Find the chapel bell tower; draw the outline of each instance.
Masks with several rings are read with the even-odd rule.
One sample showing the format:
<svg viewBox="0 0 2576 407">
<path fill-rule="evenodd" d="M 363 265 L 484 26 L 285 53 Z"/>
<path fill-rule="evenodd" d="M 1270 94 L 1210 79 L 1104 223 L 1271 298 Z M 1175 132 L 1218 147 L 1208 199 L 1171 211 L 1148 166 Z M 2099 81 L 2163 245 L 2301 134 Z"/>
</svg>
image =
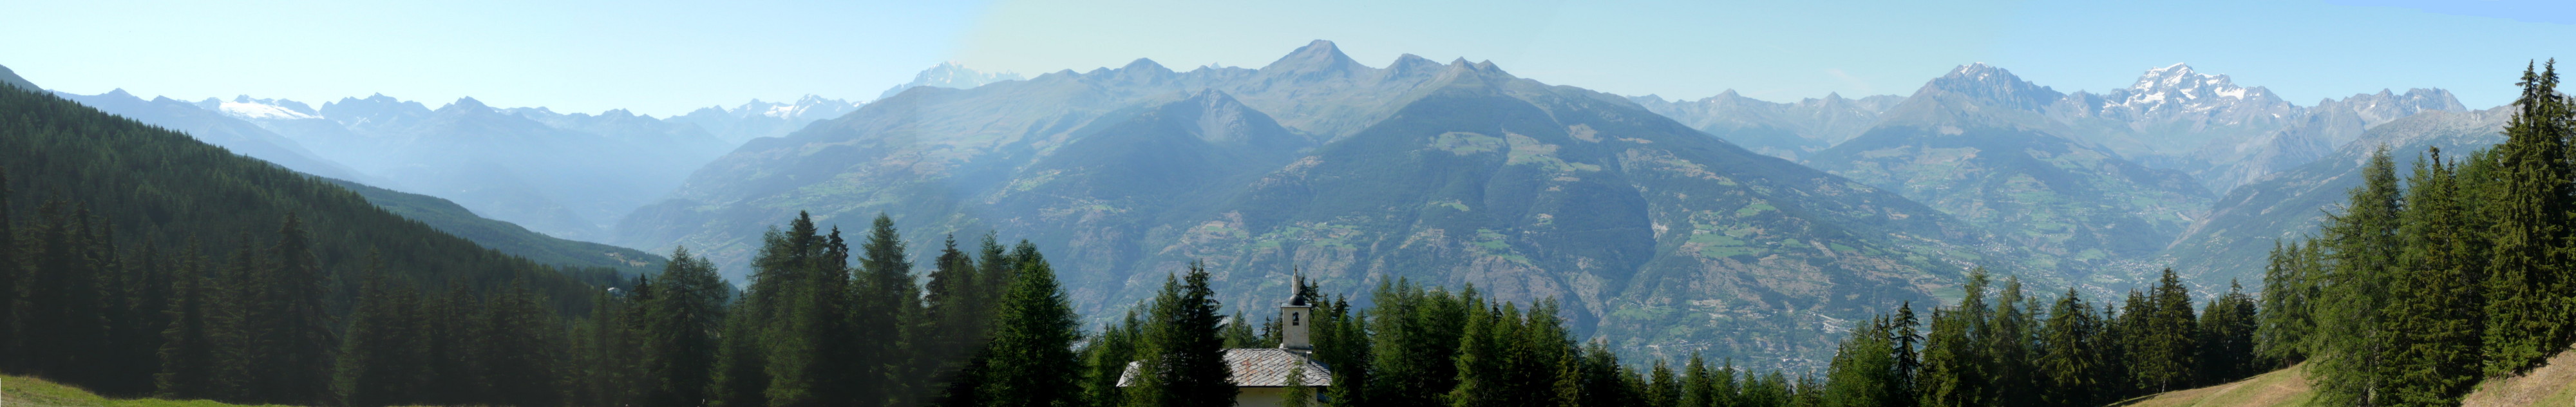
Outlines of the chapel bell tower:
<svg viewBox="0 0 2576 407">
<path fill-rule="evenodd" d="M 1312 349 L 1309 326 L 1312 322 L 1311 306 L 1302 273 L 1298 273 L 1292 283 L 1292 294 L 1288 302 L 1281 306 L 1280 324 L 1282 349 L 1301 351 Z"/>
</svg>

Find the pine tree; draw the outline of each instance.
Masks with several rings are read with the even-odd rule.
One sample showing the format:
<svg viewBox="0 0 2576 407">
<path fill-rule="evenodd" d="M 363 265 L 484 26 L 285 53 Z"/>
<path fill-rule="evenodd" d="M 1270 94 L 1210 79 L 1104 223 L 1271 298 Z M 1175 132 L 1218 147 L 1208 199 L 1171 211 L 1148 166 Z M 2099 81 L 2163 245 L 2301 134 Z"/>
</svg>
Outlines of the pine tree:
<svg viewBox="0 0 2576 407">
<path fill-rule="evenodd" d="M 1369 369 L 1373 364 L 1373 343 L 1366 330 L 1369 323 L 1363 315 L 1355 314 L 1348 300 L 1337 296 L 1334 300 L 1321 303 L 1314 313 L 1313 336 L 1315 358 L 1327 366 L 1348 366 L 1329 375 L 1332 381 L 1325 389 L 1327 404 L 1334 407 L 1354 407 L 1371 405 L 1367 390 L 1373 373 Z"/>
<path fill-rule="evenodd" d="M 1193 262 L 1184 279 L 1168 277 L 1163 289 L 1155 298 L 1143 337 L 1145 349 L 1136 382 L 1130 389 L 1132 403 L 1137 406 L 1162 407 L 1221 407 L 1231 405 L 1238 391 L 1229 380 L 1229 369 L 1223 362 L 1222 339 L 1217 336 L 1221 318 L 1213 291 L 1208 286 L 1209 276 L 1203 264 Z"/>
<path fill-rule="evenodd" d="M 2490 246 L 2490 276 L 2485 287 L 2488 299 L 2483 343 L 2486 375 L 2494 376 L 2521 372 L 2562 348 L 2569 336 L 2569 319 L 2559 310 L 2576 309 L 2561 304 L 2571 282 L 2567 276 L 2570 197 L 2572 180 L 2568 164 L 2570 128 L 2568 103 L 2558 95 L 2554 59 L 2539 72 L 2527 67 L 2518 84 L 2523 90 L 2513 106 L 2515 110 L 2504 131 L 2508 141 L 2497 147 L 2501 196 L 2492 197 L 2495 222 Z"/>
<path fill-rule="evenodd" d="M 1652 364 L 1647 388 L 1645 394 L 1645 407 L 1678 407 L 1682 391 L 1681 387 L 1671 368 L 1665 361 L 1658 359 Z"/>
<path fill-rule="evenodd" d="M 983 384 L 975 397 L 985 406 L 1014 407 L 1079 407 L 1085 405 L 1081 386 L 1072 379 L 1082 377 L 1081 365 L 1071 349 L 1080 336 L 1078 319 L 1049 265 L 1042 259 L 1033 255 L 1023 259 L 1015 280 L 1002 299 L 997 320 L 993 324 L 993 339 L 984 349 L 983 370 L 977 379 Z M 1205 276 L 1202 270 L 1193 274 L 1203 288 Z M 1217 372 L 1225 372 L 1220 360 Z M 1232 384 L 1219 381 L 1230 390 Z M 1177 393 L 1198 396 L 1204 393 Z M 1229 403 L 1232 395 L 1226 394 Z"/>
<path fill-rule="evenodd" d="M 506 288 L 488 298 L 483 306 L 482 323 L 486 330 L 481 333 L 476 352 L 482 363 L 480 377 L 488 379 L 489 393 L 487 404 L 525 406 L 554 405 L 561 403 L 562 376 L 558 357 L 564 352 L 559 327 L 551 313 L 540 307 L 540 301 L 524 281 L 514 281 Z"/>
<path fill-rule="evenodd" d="M 1715 383 L 1712 372 L 1699 352 L 1693 351 L 1687 360 L 1681 372 L 1683 392 L 1679 405 L 1686 407 L 1708 407 L 1716 402 Z M 1838 352 L 1837 359 L 1842 356 Z"/>
<path fill-rule="evenodd" d="M 2343 214 L 2330 217 L 2326 231 L 2333 258 L 2332 267 L 2326 269 L 2323 294 L 2318 301 L 2318 343 L 2313 357 L 2319 401 L 2338 405 L 2371 406 L 2386 404 L 2376 397 L 2384 392 L 2389 333 L 2383 330 L 2383 313 L 2390 294 L 2389 276 L 2400 266 L 2398 255 L 2404 251 L 2399 216 L 2404 206 L 2391 159 L 2384 147 L 2373 154 L 2363 171 L 2364 185 L 2354 188 Z"/>
<path fill-rule="evenodd" d="M 352 314 L 340 355 L 336 384 L 338 405 L 365 407 L 409 404 L 417 402 L 417 391 L 429 372 L 421 370 L 428 362 L 419 341 L 423 336 L 416 325 L 421 317 L 417 312 L 416 296 L 409 289 L 388 281 L 381 267 L 367 271 L 361 295 Z"/>
<path fill-rule="evenodd" d="M 1891 323 L 1882 318 L 1868 321 L 1858 322 L 1837 350 L 1829 366 L 1825 385 L 1820 389 L 1823 405 L 1837 407 L 1876 407 L 1890 405 L 1903 395 L 1892 393 L 1896 388 L 1897 372 L 1893 344 L 1889 342 Z"/>
<path fill-rule="evenodd" d="M 181 255 L 183 264 L 173 278 L 173 295 L 168 309 L 170 325 L 162 331 L 163 341 L 159 350 L 162 365 L 155 377 L 157 397 L 176 399 L 204 399 L 216 396 L 221 390 L 221 380 L 217 377 L 219 357 L 211 313 L 218 311 L 217 306 L 210 304 L 215 288 L 208 278 L 205 262 L 199 245 L 192 243 Z M 0 252 L 10 251 L 14 248 L 0 248 Z M 13 265 L 0 263 L 0 269 Z"/>
<path fill-rule="evenodd" d="M 85 208 L 76 213 L 65 213 L 64 203 L 52 202 L 38 209 L 43 222 L 34 230 L 25 304 L 40 305 L 26 310 L 23 332 L 44 333 L 25 337 L 25 344 L 31 355 L 28 371 L 44 376 L 64 379 L 77 385 L 94 386 L 91 367 L 100 356 L 101 346 L 109 337 L 102 288 L 97 278 L 104 273 L 90 240 L 92 230 Z"/>
<path fill-rule="evenodd" d="M 2213 384 L 2236 380 L 2259 372 L 2253 348 L 2253 332 L 2256 328 L 2256 306 L 2250 295 L 2242 292 L 2241 286 L 2232 281 L 2229 292 L 2209 302 L 2199 316 L 2198 330 L 2199 340 L 2197 359 L 2201 365 L 2198 375 L 2202 384 Z"/>
<path fill-rule="evenodd" d="M 2089 405 L 2102 403 L 2105 391 L 2101 385 L 2102 357 L 2098 335 L 2101 328 L 2101 319 L 2074 289 L 2070 289 L 2051 306 L 2048 319 L 2040 335 L 2041 346 L 2036 367 L 2038 373 L 2040 402 L 2046 405 Z"/>
<path fill-rule="evenodd" d="M 2135 338 L 2139 344 L 2130 356 L 2134 364 L 2133 372 L 2142 388 L 2149 391 L 2160 392 L 2183 388 L 2196 383 L 2198 339 L 2197 323 L 2189 293 L 2174 273 L 2167 269 L 2147 298 L 2150 302 L 2139 319 L 2143 325 Z"/>
<path fill-rule="evenodd" d="M 1996 301 L 1981 345 L 1985 348 L 1980 351 L 1988 360 L 1987 373 L 1989 377 L 1987 399 L 1991 405 L 2002 407 L 2023 407 L 2036 406 L 2038 393 L 2024 390 L 2037 386 L 2030 350 L 2033 346 L 2032 330 L 2037 329 L 2037 325 L 2025 303 L 2027 299 L 2018 276 L 2008 277 Z"/>
<path fill-rule="evenodd" d="M 720 407 L 766 407 L 769 403 L 766 392 L 769 386 L 766 351 L 762 344 L 762 320 L 775 313 L 766 308 L 766 301 L 754 299 L 750 292 L 756 292 L 765 280 L 755 276 L 754 289 L 733 303 L 728 310 L 708 393 L 712 405 Z"/>
<path fill-rule="evenodd" d="M 1142 332 L 1142 320 L 1137 312 L 1148 307 L 1141 305 L 1130 308 L 1122 320 L 1104 328 L 1085 350 L 1084 397 L 1088 406 L 1097 407 L 1116 407 L 1125 399 L 1125 395 L 1118 385 L 1131 363 L 1139 359 L 1138 354 Z"/>
<path fill-rule="evenodd" d="M 653 294 L 644 305 L 643 347 L 646 392 L 641 398 L 643 405 L 650 407 L 682 407 L 708 404 L 720 335 L 724 326 L 727 289 L 710 260 L 693 256 L 684 248 L 676 248 L 661 274 Z"/>
<path fill-rule="evenodd" d="M 1243 311 L 1239 310 L 1234 314 L 1227 318 L 1220 333 L 1226 348 L 1260 348 L 1261 336 L 1252 328 L 1255 324 L 1245 317 Z"/>
<path fill-rule="evenodd" d="M 2263 365 L 2268 368 L 2282 367 L 2304 361 L 2308 354 L 2306 350 L 2314 319 L 2312 301 L 2318 288 L 2311 282 L 2300 259 L 2302 244 L 2297 242 L 2284 243 L 2276 241 L 2266 264 L 2255 343 L 2257 355 L 2268 362 Z"/>
<path fill-rule="evenodd" d="M 1909 407 L 1918 405 L 1920 399 L 1916 390 L 1917 377 L 1922 367 L 1922 359 L 1919 350 L 1924 338 L 1919 331 L 1920 323 L 1909 300 L 1900 304 L 1896 314 L 1889 322 L 1889 341 L 1893 349 L 1894 372 L 1888 393 L 1894 398 L 1886 403 L 1893 407 Z"/>
<path fill-rule="evenodd" d="M 1505 376 L 1509 368 L 1506 358 L 1506 344 L 1497 342 L 1504 336 L 1500 332 L 1505 330 L 1501 310 L 1482 304 L 1470 304 L 1476 311 L 1471 312 L 1462 332 L 1458 351 L 1455 360 L 1458 383 L 1446 393 L 1447 405 L 1454 407 L 1489 407 L 1505 405 L 1511 396 L 1504 392 L 1510 384 Z M 1669 403 L 1657 406 L 1669 407 Z"/>
<path fill-rule="evenodd" d="M 847 349 L 859 363 L 859 371 L 848 373 L 859 379 L 858 387 L 875 387 L 858 391 L 863 404 L 886 403 L 897 405 L 917 405 L 917 388 L 928 384 L 919 381 L 927 368 L 914 350 L 922 335 L 922 294 L 912 279 L 913 263 L 906 256 L 906 247 L 891 218 L 881 213 L 875 218 L 859 253 L 861 266 L 856 277 L 852 328 L 866 330 L 873 335 L 860 335 L 862 346 Z M 845 258 L 848 251 L 844 245 L 841 256 L 833 259 Z"/>
<path fill-rule="evenodd" d="M 1375 379 L 1368 382 L 1367 399 L 1377 405 L 1439 405 L 1440 397 L 1456 386 L 1457 373 L 1454 359 L 1466 319 L 1473 310 L 1467 305 L 1476 301 L 1471 286 L 1461 295 L 1435 289 L 1425 289 L 1400 278 L 1393 281 L 1383 281 L 1373 294 L 1376 307 L 1370 314 L 1371 363 L 1366 371 Z"/>
<path fill-rule="evenodd" d="M 921 356 L 934 362 L 927 373 L 933 382 L 945 382 L 960 370 L 973 349 L 981 345 L 987 320 L 977 319 L 991 303 L 981 298 L 986 284 L 1003 284 L 1008 282 L 987 282 L 976 279 L 980 274 L 972 256 L 960 249 L 953 235 L 947 237 L 924 289 L 925 293 L 923 314 L 928 325 L 919 342 Z"/>
<path fill-rule="evenodd" d="M 2401 405 L 2456 405 L 2482 375 L 2480 352 L 2484 331 L 2483 256 L 2472 255 L 2484 247 L 2469 220 L 2468 203 L 2461 199 L 2455 167 L 2443 163 L 2439 149 L 2433 149 L 2429 158 L 2418 161 L 2410 178 L 2402 229 L 2406 249 L 2401 258 L 2402 267 L 2391 277 L 2390 293 L 2400 301 L 2390 301 L 2380 331 L 2391 333 L 2390 360 L 2382 370 L 2389 383 L 2385 400 Z"/>
<path fill-rule="evenodd" d="M 339 344 L 332 332 L 333 325 L 325 304 L 325 276 L 312 252 L 312 243 L 299 217 L 289 214 L 281 224 L 276 241 L 265 256 L 274 262 L 258 271 L 244 304 L 250 311 L 245 327 L 250 335 L 250 391 L 255 400 L 284 404 L 321 404 L 331 400 L 332 352 Z"/>
</svg>

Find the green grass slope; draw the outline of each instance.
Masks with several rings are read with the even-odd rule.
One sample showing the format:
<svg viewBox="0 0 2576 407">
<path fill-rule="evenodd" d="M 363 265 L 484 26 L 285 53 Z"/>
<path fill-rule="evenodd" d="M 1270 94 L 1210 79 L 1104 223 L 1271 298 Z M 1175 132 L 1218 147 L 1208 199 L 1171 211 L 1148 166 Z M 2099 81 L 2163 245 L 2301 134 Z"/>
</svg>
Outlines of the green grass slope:
<svg viewBox="0 0 2576 407">
<path fill-rule="evenodd" d="M 84 389 L 31 377 L 10 375 L 0 377 L 0 405 L 15 407 L 222 407 L 243 406 L 206 400 L 127 399 L 114 399 L 101 396 Z"/>
<path fill-rule="evenodd" d="M 2148 396 L 2113 405 L 2122 407 L 2309 407 L 2314 396 L 2303 364 L 2230 383 Z M 2576 406 L 2576 352 L 2562 352 L 2539 367 L 2519 376 L 2487 379 L 2462 400 L 2462 407 Z"/>
</svg>

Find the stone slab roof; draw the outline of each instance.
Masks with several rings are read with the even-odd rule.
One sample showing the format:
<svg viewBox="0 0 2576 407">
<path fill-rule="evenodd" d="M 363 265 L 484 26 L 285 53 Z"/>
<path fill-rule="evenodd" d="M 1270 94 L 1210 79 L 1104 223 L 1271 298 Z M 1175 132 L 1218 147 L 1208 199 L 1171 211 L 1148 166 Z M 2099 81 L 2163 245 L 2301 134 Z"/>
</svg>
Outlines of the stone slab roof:
<svg viewBox="0 0 2576 407">
<path fill-rule="evenodd" d="M 1309 387 L 1328 387 L 1331 380 L 1331 373 L 1328 367 L 1303 354 L 1283 349 L 1265 348 L 1224 349 L 1224 358 L 1232 376 L 1228 379 L 1239 387 L 1286 387 L 1289 373 L 1295 367 L 1303 364 L 1303 382 Z M 1140 362 L 1130 362 L 1116 385 L 1122 387 L 1130 386 L 1139 372 Z"/>
</svg>

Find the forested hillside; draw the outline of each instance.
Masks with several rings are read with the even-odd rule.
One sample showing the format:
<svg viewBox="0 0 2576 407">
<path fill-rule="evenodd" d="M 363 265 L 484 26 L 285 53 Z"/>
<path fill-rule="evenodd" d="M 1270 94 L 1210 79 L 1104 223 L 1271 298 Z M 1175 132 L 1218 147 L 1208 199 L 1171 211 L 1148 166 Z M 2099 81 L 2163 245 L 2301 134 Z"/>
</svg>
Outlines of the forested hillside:
<svg viewBox="0 0 2576 407">
<path fill-rule="evenodd" d="M 473 315 L 488 309 L 477 297 L 520 298 L 518 312 L 586 311 L 590 281 L 610 282 L 609 272 L 564 271 L 490 250 L 380 209 L 332 182 L 233 154 L 178 133 L 115 117 L 51 95 L 11 88 L 0 92 L 0 184 L 8 192 L 0 202 L 0 303 L 0 340 L 9 341 L 0 368 L 37 374 L 111 394 L 134 395 L 177 383 L 172 395 L 315 405 L 328 399 L 332 349 L 338 349 L 339 319 L 350 313 L 362 281 L 375 277 L 453 293 L 449 312 Z M 501 295 L 505 286 L 525 295 Z"/>
</svg>

